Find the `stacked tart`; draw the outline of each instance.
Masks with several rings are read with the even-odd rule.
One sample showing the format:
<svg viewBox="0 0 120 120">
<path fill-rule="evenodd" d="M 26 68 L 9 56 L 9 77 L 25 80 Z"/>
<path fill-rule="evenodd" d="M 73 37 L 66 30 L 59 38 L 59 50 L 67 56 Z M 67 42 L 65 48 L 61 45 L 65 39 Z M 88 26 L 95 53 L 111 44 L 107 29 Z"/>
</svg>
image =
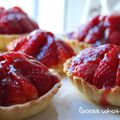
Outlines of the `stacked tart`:
<svg viewBox="0 0 120 120">
<path fill-rule="evenodd" d="M 57 92 L 61 85 L 60 84 L 58 76 L 48 70 L 49 69 L 40 62 L 34 59 L 34 58 L 22 53 L 12 52 L 7 52 L 0 55 L 0 103 L 0 119 L 3 120 L 16 120 L 21 119 L 32 116 L 33 115 L 41 111 L 47 106 L 51 99 Z"/>
<path fill-rule="evenodd" d="M 53 33 L 46 31 L 44 31 L 39 29 L 32 32 L 28 35 L 20 38 L 12 42 L 7 46 L 8 50 L 8 51 L 12 51 L 25 53 L 29 55 L 34 57 L 35 58 L 39 61 L 41 62 L 49 68 L 51 68 L 55 69 L 60 73 L 64 72 L 63 71 L 63 63 L 69 58 L 70 58 L 75 55 L 74 51 L 73 50 L 68 44 L 63 41 L 59 39 L 56 40 Z"/>
<path fill-rule="evenodd" d="M 81 51 L 78 55 L 68 60 L 67 61 L 64 66 L 64 70 L 66 74 L 71 80 L 74 85 L 78 90 L 78 91 L 83 93 L 86 96 L 94 101 L 103 105 L 109 105 L 107 104 L 118 106 L 120 106 L 120 100 L 119 102 L 120 94 L 120 47 L 112 44 L 107 44 L 96 47 L 91 47 Z"/>
<path fill-rule="evenodd" d="M 81 47 L 81 44 L 86 47 L 93 46 L 97 46 L 108 43 L 119 45 L 120 45 L 120 15 L 118 14 L 112 14 L 114 15 L 106 16 L 102 16 L 100 15 L 96 16 L 85 25 L 78 27 L 78 29 L 74 32 L 72 32 L 65 36 L 67 37 L 65 38 L 68 43 L 72 46 L 76 45 L 76 46 L 78 50 L 76 50 L 77 52 L 77 53 L 82 49 L 85 47 Z M 76 49 L 74 46 L 73 48 Z"/>
<path fill-rule="evenodd" d="M 18 38 L 19 36 L 27 34 L 34 30 L 39 28 L 38 24 L 31 19 L 29 17 L 23 10 L 18 7 L 14 7 L 9 9 L 6 9 L 2 7 L 0 7 L 0 49 L 1 51 L 5 51 L 6 49 L 6 44 L 7 44 L 14 39 Z"/>
</svg>

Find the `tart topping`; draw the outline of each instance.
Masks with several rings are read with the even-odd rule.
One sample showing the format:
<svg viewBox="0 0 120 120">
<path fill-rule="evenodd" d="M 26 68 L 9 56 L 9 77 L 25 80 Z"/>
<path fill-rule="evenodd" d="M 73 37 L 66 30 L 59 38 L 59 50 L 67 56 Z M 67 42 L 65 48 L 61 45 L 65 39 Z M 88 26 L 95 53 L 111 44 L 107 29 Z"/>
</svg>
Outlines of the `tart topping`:
<svg viewBox="0 0 120 120">
<path fill-rule="evenodd" d="M 105 54 L 103 59 L 100 61 L 99 65 L 96 70 L 94 76 L 93 80 L 93 84 L 97 86 L 98 88 L 102 88 L 104 86 L 106 88 L 110 88 L 108 87 L 112 88 L 110 87 L 115 86 L 116 82 L 116 74 L 119 61 L 118 56 L 119 52 L 120 54 L 120 49 L 112 48 L 109 52 Z"/>
<path fill-rule="evenodd" d="M 77 29 L 77 31 L 73 32 L 69 35 L 71 37 L 69 38 L 78 39 L 79 41 L 83 41 L 93 45 L 93 46 L 97 46 L 105 43 L 109 43 L 113 44 L 120 45 L 120 15 L 118 14 L 114 15 L 108 16 L 99 16 L 101 15 L 96 16 L 84 26 Z"/>
<path fill-rule="evenodd" d="M 19 34 L 28 33 L 34 30 L 39 28 L 38 24 L 28 17 L 28 15 L 21 9 L 17 7 L 12 7 L 14 8 L 7 9 L 0 7 L 0 34 Z"/>
<path fill-rule="evenodd" d="M 106 88 L 104 89 L 109 89 L 115 86 L 116 85 L 120 85 L 119 74 L 119 61 L 120 47 L 115 45 L 106 44 L 98 47 L 94 47 L 88 48 L 80 52 L 80 54 L 73 58 L 68 70 L 70 72 L 74 75 L 84 79 L 85 81 L 89 82 L 89 83 L 94 85 L 99 89 Z"/>
<path fill-rule="evenodd" d="M 26 37 L 22 37 L 15 41 L 14 41 L 8 45 L 8 50 L 10 51 L 14 51 L 23 52 L 34 57 L 48 67 L 52 68 L 50 67 L 57 65 L 61 63 L 64 63 L 66 60 L 74 55 L 75 55 L 71 47 L 66 43 L 61 40 L 55 40 L 55 39 L 54 35 L 50 32 L 39 30 L 34 30 L 30 35 Z"/>
<path fill-rule="evenodd" d="M 17 104 L 21 104 L 31 100 L 37 99 L 39 97 L 43 95 L 51 89 L 59 80 L 56 76 L 52 75 L 51 74 L 45 66 L 38 61 L 37 61 L 33 58 L 27 55 L 21 53 L 11 52 L 7 52 L 0 55 L 0 95 L 0 105 L 3 106 L 7 106 Z"/>
</svg>

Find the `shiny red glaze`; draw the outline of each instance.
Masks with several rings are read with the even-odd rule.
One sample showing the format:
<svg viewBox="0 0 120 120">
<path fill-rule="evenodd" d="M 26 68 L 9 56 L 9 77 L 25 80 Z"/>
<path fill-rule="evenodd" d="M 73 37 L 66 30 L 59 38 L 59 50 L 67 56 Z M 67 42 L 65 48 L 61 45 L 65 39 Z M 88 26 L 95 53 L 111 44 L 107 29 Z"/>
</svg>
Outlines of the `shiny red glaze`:
<svg viewBox="0 0 120 120">
<path fill-rule="evenodd" d="M 38 29 L 38 30 L 33 31 L 31 34 L 26 37 L 19 38 L 18 40 L 14 41 L 8 45 L 8 50 L 10 51 L 14 51 L 21 52 L 25 53 L 34 57 L 38 60 L 40 61 L 45 65 L 50 68 L 60 64 L 62 63 L 63 64 L 66 60 L 74 55 L 76 55 L 75 54 L 72 49 L 68 44 L 61 40 L 55 40 L 55 39 L 54 35 L 50 32 L 44 31 Z"/>
<path fill-rule="evenodd" d="M 73 58 L 73 59 L 69 68 L 69 71 L 76 76 L 83 78 L 83 79 L 91 84 L 95 85 L 98 89 L 105 88 L 105 89 L 109 89 L 113 87 L 117 84 L 118 85 L 120 85 L 119 70 L 118 65 L 119 67 L 119 61 L 120 47 L 115 45 L 110 44 L 106 44 L 98 47 L 94 47 L 88 48 L 80 52 L 80 54 Z"/>
<path fill-rule="evenodd" d="M 29 17 L 22 9 L 18 7 L 14 7 L 9 9 L 7 9 L 0 7 L 0 34 L 19 34 L 28 33 L 34 30 L 39 28 L 38 24 L 35 22 L 30 18 Z"/>
<path fill-rule="evenodd" d="M 115 86 L 116 82 L 116 78 L 117 68 L 119 63 L 118 54 L 120 54 L 120 49 L 112 48 L 109 52 L 105 54 L 103 59 L 100 61 L 99 65 L 96 70 L 94 76 L 93 80 L 93 84 L 97 86 L 97 88 L 100 88 L 104 87 L 109 89 L 110 88 L 114 86 Z"/>
<path fill-rule="evenodd" d="M 112 14 L 114 15 L 106 16 L 99 16 L 101 15 L 96 16 L 82 27 L 81 27 L 76 31 L 72 33 L 71 38 L 78 39 L 80 41 L 86 42 L 94 46 L 97 46 L 103 44 L 109 43 L 117 45 L 120 45 L 120 15 L 118 14 Z"/>
<path fill-rule="evenodd" d="M 58 57 L 61 63 L 64 63 L 67 59 L 72 57 L 74 54 L 75 56 L 75 54 L 71 48 L 68 44 L 61 40 L 57 40 L 56 43 L 58 53 Z"/>
<path fill-rule="evenodd" d="M 21 104 L 27 102 L 31 100 L 37 99 L 39 97 L 43 95 L 51 89 L 59 80 L 56 76 L 51 75 L 51 74 L 48 70 L 42 63 L 27 55 L 22 53 L 11 52 L 7 52 L 0 55 L 0 74 L 1 72 L 0 79 L 0 105 L 3 106 L 7 106 L 17 104 Z"/>
</svg>

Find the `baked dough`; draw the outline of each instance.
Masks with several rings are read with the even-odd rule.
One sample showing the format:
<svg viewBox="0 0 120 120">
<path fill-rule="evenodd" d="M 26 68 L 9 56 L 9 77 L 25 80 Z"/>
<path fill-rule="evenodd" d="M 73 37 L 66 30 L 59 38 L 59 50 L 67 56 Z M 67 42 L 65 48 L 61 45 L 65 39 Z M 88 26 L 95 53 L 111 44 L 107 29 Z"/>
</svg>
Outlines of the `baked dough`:
<svg viewBox="0 0 120 120">
<path fill-rule="evenodd" d="M 6 51 L 7 50 L 6 45 L 7 47 L 7 44 L 16 39 L 20 37 L 20 36 L 24 36 L 26 34 L 20 35 L 15 34 L 17 35 L 10 35 L 4 34 L 0 34 L 0 51 Z"/>
<path fill-rule="evenodd" d="M 90 47 L 90 44 L 84 43 L 86 42 L 81 42 L 76 39 L 69 39 L 66 37 L 64 37 L 64 41 L 68 43 L 73 49 L 76 54 L 77 54 L 82 50 L 88 47 Z"/>
</svg>

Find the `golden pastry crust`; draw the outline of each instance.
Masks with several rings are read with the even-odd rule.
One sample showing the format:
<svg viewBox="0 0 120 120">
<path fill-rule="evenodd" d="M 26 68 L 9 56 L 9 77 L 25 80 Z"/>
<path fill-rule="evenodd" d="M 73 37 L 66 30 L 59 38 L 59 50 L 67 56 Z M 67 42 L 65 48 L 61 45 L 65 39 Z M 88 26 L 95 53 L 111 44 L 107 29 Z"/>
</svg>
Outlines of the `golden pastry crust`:
<svg viewBox="0 0 120 120">
<path fill-rule="evenodd" d="M 20 104 L 7 107 L 0 106 L 0 120 L 20 120 L 34 115 L 44 110 L 50 102 L 50 101 L 52 98 L 58 91 L 61 86 L 61 83 L 59 82 L 55 84 L 52 89 L 47 92 L 47 93 L 36 100 L 33 100 L 23 104 Z M 54 73 L 52 74 L 56 74 L 58 73 Z"/>
<path fill-rule="evenodd" d="M 72 58 L 68 60 L 67 61 L 64 65 L 64 71 L 66 74 L 70 79 L 72 83 L 77 89 L 79 92 L 84 94 L 85 96 L 94 101 L 97 103 L 101 104 L 101 101 L 104 93 L 107 92 L 108 92 L 105 98 L 107 103 L 111 105 L 118 106 L 120 106 L 120 100 L 119 102 L 120 96 L 120 87 L 118 86 L 116 86 L 110 89 L 109 91 L 105 89 L 99 89 L 95 86 L 90 84 L 90 83 L 87 82 L 83 79 L 79 77 L 77 77 L 72 74 L 68 71 Z"/>
<path fill-rule="evenodd" d="M 60 74 L 64 74 L 63 69 L 63 64 L 59 64 L 55 66 L 52 66 L 52 70 L 53 69 Z"/>
<path fill-rule="evenodd" d="M 4 35 L 0 34 L 0 51 L 6 51 L 7 50 L 6 45 L 7 47 L 7 44 L 16 39 L 20 37 L 21 36 L 25 35 L 26 34 L 20 35 L 12 35 L 2 34 Z"/>
<path fill-rule="evenodd" d="M 77 54 L 82 50 L 88 47 L 90 47 L 90 44 L 88 44 L 84 42 L 80 42 L 76 39 L 69 39 L 66 37 L 64 37 L 64 41 L 68 43 L 73 49 L 76 54 Z"/>
</svg>

